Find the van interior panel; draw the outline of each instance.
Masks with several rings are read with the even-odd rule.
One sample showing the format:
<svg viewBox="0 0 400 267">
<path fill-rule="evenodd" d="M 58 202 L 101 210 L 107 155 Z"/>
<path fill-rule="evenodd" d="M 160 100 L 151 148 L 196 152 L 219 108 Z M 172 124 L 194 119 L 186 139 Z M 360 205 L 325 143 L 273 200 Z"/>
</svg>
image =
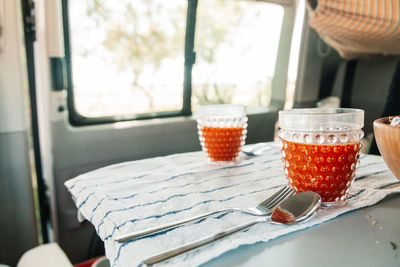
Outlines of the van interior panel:
<svg viewBox="0 0 400 267">
<path fill-rule="evenodd" d="M 95 266 L 95 260 L 109 261 L 107 247 L 92 223 L 79 212 L 76 203 L 65 183 L 76 177 L 85 177 L 89 173 L 114 164 L 152 159 L 202 150 L 198 132 L 198 105 L 234 104 L 246 106 L 247 123 L 245 145 L 250 147 L 259 143 L 280 142 L 279 115 L 281 111 L 306 108 L 362 109 L 364 120 L 361 156 L 371 159 L 371 165 L 362 167 L 359 176 L 352 176 L 351 184 L 364 175 L 362 170 L 376 165 L 386 169 L 378 175 L 391 175 L 393 182 L 386 187 L 395 192 L 399 182 L 387 167 L 374 139 L 374 121 L 384 116 L 389 104 L 395 102 L 388 90 L 400 90 L 395 82 L 400 62 L 399 43 L 394 41 L 391 50 L 351 57 L 347 57 L 336 47 L 330 45 L 321 29 L 310 24 L 319 8 L 335 4 L 335 10 L 343 7 L 340 1 L 282 0 L 182 0 L 178 1 L 144 0 L 127 1 L 67 0 L 0 0 L 0 266 L 29 267 L 28 251 L 42 253 L 37 258 L 45 263 L 46 246 L 65 261 L 65 266 L 82 267 Z M 392 267 L 399 263 L 400 232 L 388 220 L 400 220 L 400 213 L 385 215 L 384 210 L 399 206 L 399 194 L 394 193 L 375 205 L 344 214 L 303 231 L 271 240 L 232 249 L 204 264 L 210 266 L 253 266 L 265 261 L 268 256 L 276 259 L 284 253 L 303 263 L 300 254 L 311 255 L 307 247 L 299 249 L 302 245 L 319 247 L 321 264 L 329 253 L 345 253 L 349 258 L 347 263 L 355 265 L 360 261 L 333 242 L 331 247 L 317 238 L 330 238 L 344 227 L 348 232 L 341 237 L 351 243 L 357 227 L 365 236 L 376 223 L 386 222 L 393 241 L 379 245 L 393 248 L 385 252 L 380 248 L 369 255 L 368 260 L 374 258 Z M 368 249 L 380 240 L 357 237 L 361 247 Z M 283 159 L 280 174 L 292 182 L 285 170 L 290 164 Z M 399 41 L 400 30 L 393 26 L 391 38 Z M 343 27 L 346 17 L 331 18 Z M 381 221 L 369 219 L 370 213 L 379 214 Z M 290 266 L 290 259 L 282 259 L 282 266 Z M 375 164 L 370 154 L 377 154 Z M 349 0 L 352 6 L 361 1 Z M 387 7 L 392 13 L 398 9 Z M 368 254 L 360 250 L 356 255 Z M 383 240 L 383 229 L 378 235 Z M 346 47 L 352 43 L 346 39 Z M 277 160 L 282 156 L 274 153 Z"/>
</svg>

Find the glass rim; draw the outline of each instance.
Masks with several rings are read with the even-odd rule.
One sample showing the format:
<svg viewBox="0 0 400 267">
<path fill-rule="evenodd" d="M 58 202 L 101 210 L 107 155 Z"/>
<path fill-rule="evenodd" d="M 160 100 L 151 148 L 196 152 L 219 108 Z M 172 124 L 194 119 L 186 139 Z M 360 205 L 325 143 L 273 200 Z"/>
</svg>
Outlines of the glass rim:
<svg viewBox="0 0 400 267">
<path fill-rule="evenodd" d="M 344 116 L 352 114 L 362 114 L 365 112 L 361 109 L 351 108 L 296 108 L 294 109 L 282 110 L 278 112 L 283 115 L 293 115 L 310 116 L 327 115 Z M 315 112 L 309 112 L 311 111 L 317 111 Z M 341 112 L 336 112 L 339 111 Z"/>
<path fill-rule="evenodd" d="M 195 113 L 194 112 L 194 117 L 197 119 L 206 117 L 225 118 L 237 118 L 246 117 L 247 115 L 246 105 L 236 104 L 212 104 L 210 105 L 199 105 Z"/>
<path fill-rule="evenodd" d="M 241 108 L 246 108 L 246 106 L 242 104 L 209 104 L 210 105 L 206 104 L 202 105 L 198 105 L 198 111 L 199 109 L 210 108 L 217 108 L 215 109 L 222 108 L 228 108 L 226 107 L 232 108 L 236 108 L 234 107 Z"/>
<path fill-rule="evenodd" d="M 316 131 L 331 131 L 356 130 L 364 127 L 364 110 L 352 108 L 299 108 L 295 109 L 283 110 L 279 111 L 279 127 L 287 130 Z"/>
</svg>

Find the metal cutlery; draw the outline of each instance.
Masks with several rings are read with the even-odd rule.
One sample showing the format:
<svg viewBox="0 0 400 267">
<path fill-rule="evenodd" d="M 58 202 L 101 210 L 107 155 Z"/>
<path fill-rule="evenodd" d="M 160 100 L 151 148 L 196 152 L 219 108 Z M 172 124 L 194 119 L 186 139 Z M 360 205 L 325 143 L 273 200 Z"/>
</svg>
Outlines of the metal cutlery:
<svg viewBox="0 0 400 267">
<path fill-rule="evenodd" d="M 271 145 L 267 144 L 260 143 L 260 144 L 255 145 L 248 148 L 246 147 L 242 148 L 241 152 L 242 152 L 248 156 L 252 157 L 257 156 L 259 156 L 267 150 L 271 149 L 272 147 Z"/>
<path fill-rule="evenodd" d="M 179 225 L 193 221 L 213 215 L 219 213 L 229 211 L 235 211 L 244 213 L 256 216 L 263 216 L 270 215 L 275 207 L 288 196 L 293 194 L 294 190 L 289 186 L 285 186 L 265 200 L 253 207 L 249 208 L 231 208 L 221 209 L 214 211 L 206 213 L 186 219 L 159 226 L 145 230 L 124 234 L 117 236 L 114 240 L 121 243 L 137 238 L 145 236 L 165 230 L 173 228 Z"/>
<path fill-rule="evenodd" d="M 143 264 L 152 265 L 186 252 L 200 247 L 229 235 L 240 231 L 262 222 L 273 222 L 283 224 L 293 224 L 301 222 L 313 216 L 321 203 L 321 197 L 316 193 L 309 191 L 305 192 L 302 192 L 289 197 L 280 203 L 270 218 L 259 218 L 251 222 L 235 227 L 229 229 L 211 236 L 177 248 L 149 258 L 143 261 Z"/>
</svg>

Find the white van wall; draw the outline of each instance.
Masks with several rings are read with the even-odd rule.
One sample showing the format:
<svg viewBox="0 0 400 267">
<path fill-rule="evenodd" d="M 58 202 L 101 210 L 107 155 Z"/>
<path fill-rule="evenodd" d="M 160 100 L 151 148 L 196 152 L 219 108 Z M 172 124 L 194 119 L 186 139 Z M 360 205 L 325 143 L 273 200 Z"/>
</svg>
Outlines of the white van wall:
<svg viewBox="0 0 400 267">
<path fill-rule="evenodd" d="M 19 257 L 27 250 L 38 244 L 37 226 L 35 216 L 30 158 L 28 106 L 27 101 L 28 94 L 24 48 L 20 1 L 10 0 L 0 1 L 3 6 L 3 33 L 1 42 L 0 61 L 0 212 L 1 216 L 0 223 L 0 263 L 15 265 Z"/>
</svg>

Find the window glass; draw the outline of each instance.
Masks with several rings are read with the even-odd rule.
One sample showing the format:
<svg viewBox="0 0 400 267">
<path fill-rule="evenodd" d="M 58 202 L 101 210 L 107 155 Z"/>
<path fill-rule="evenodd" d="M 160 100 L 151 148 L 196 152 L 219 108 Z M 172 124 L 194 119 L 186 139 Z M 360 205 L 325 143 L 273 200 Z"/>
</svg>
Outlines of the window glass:
<svg viewBox="0 0 400 267">
<path fill-rule="evenodd" d="M 182 109 L 185 28 L 186 24 L 187 1 L 183 0 L 86 0 L 69 0 L 69 15 L 71 54 L 74 100 L 76 110 L 83 116 L 90 117 L 116 116 L 124 114 L 139 114 Z"/>
<path fill-rule="evenodd" d="M 281 5 L 262 1 L 208 0 L 198 0 L 194 33 L 186 28 L 187 24 L 188 4 L 192 0 L 68 0 L 68 8 L 70 56 L 73 104 L 78 114 L 89 119 L 106 117 L 123 118 L 129 115 L 149 115 L 157 117 L 160 112 L 175 112 L 177 116 L 184 107 L 184 100 L 185 44 L 185 40 L 190 40 L 187 35 L 195 35 L 195 43 L 196 61 L 193 67 L 192 76 L 188 81 L 192 81 L 191 106 L 192 111 L 199 104 L 230 103 L 240 103 L 250 107 L 267 106 L 270 101 L 272 79 L 274 75 L 284 10 Z M 190 26 L 194 17 L 188 16 Z M 190 75 L 190 71 L 185 72 Z"/>
<path fill-rule="evenodd" d="M 200 0 L 198 4 L 195 40 L 196 62 L 193 69 L 193 95 L 192 100 L 193 104 L 227 103 L 244 104 L 250 107 L 268 105 L 270 101 L 272 78 L 273 80 L 284 11 L 281 5 L 259 1 L 204 0 Z"/>
</svg>

